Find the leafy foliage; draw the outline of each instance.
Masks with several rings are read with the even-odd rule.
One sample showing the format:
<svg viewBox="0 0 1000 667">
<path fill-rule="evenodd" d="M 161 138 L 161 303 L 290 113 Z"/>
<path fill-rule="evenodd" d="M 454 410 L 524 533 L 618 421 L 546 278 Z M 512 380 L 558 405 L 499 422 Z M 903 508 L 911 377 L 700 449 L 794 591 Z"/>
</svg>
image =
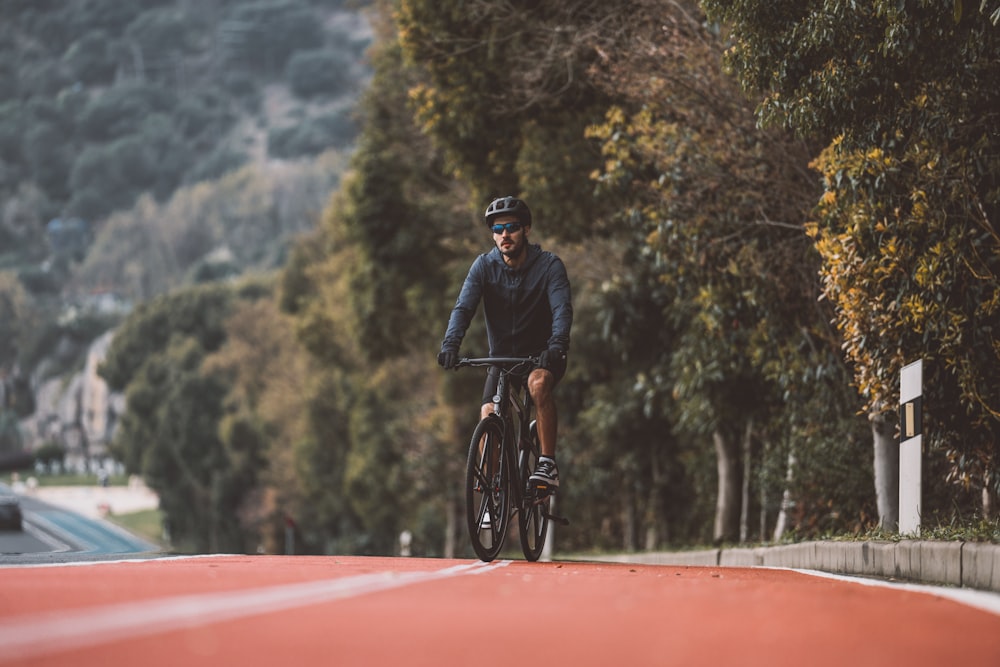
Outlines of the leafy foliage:
<svg viewBox="0 0 1000 667">
<path fill-rule="evenodd" d="M 252 270 L 269 271 L 280 266 L 296 236 L 311 229 L 343 170 L 344 157 L 335 153 L 330 153 L 312 162 L 294 165 L 248 166 L 211 184 L 205 183 L 178 190 L 170 200 L 161 205 L 148 198 L 141 199 L 130 212 L 113 215 L 103 227 L 86 258 L 76 272 L 77 283 L 81 288 L 98 289 L 110 285 L 121 285 L 120 294 L 133 301 L 147 299 L 181 286 L 199 276 L 208 277 Z"/>
<path fill-rule="evenodd" d="M 9 272 L 0 272 L 0 365 L 5 366 L 17 359 L 19 341 L 27 332 L 21 331 L 19 325 L 25 319 L 22 312 L 26 307 L 26 295 L 23 287 L 15 275 Z"/>
<path fill-rule="evenodd" d="M 244 547 L 238 535 L 233 533 L 233 523 L 222 519 L 233 510 L 233 501 L 227 482 L 233 473 L 218 435 L 224 387 L 218 381 L 199 372 L 205 354 L 219 347 L 224 339 L 224 320 L 233 298 L 226 288 L 210 287 L 176 294 L 142 306 L 117 334 L 100 372 L 114 389 L 127 388 L 128 408 L 112 448 L 130 471 L 141 473 L 151 488 L 159 494 L 162 508 L 168 520 L 173 541 L 182 548 L 205 552 Z"/>
<path fill-rule="evenodd" d="M 329 50 L 318 50 L 316 51 L 299 51 L 290 58 L 286 67 L 286 75 L 292 92 L 301 97 L 307 98 L 316 96 L 338 94 L 349 82 L 348 69 L 352 62 L 347 54 L 339 53 Z"/>
<path fill-rule="evenodd" d="M 130 207 L 142 193 L 151 192 L 162 202 L 184 183 L 196 182 L 195 173 L 219 175 L 219 166 L 238 167 L 247 157 L 227 147 L 246 139 L 246 126 L 240 123 L 262 112 L 256 92 L 270 84 L 293 85 L 303 94 L 328 93 L 328 107 L 367 74 L 358 63 L 360 41 L 346 33 L 341 20 L 333 30 L 325 28 L 323 18 L 345 16 L 350 10 L 297 0 L 225 1 L 196 12 L 188 3 L 169 0 L 130 3 L 126 9 L 104 1 L 45 5 L 13 3 L 5 8 L 3 80 L 10 89 L 0 116 L 0 194 L 12 196 L 29 183 L 46 194 L 36 215 L 44 221 L 61 213 L 86 217 L 91 221 Z M 295 156 L 319 154 L 331 144 L 301 144 Z M 228 160 L 216 160 L 216 172 L 202 167 L 207 155 L 226 153 Z M 293 82 L 284 79 L 285 67 L 299 56 Z M 336 139 L 341 144 L 354 127 L 340 125 Z M 335 61 L 339 67 L 316 70 Z M 226 89 L 238 95 L 219 94 Z"/>
<path fill-rule="evenodd" d="M 292 519 L 302 552 L 391 553 L 400 529 L 413 529 L 417 554 L 457 555 L 464 540 L 457 527 L 460 474 L 482 378 L 438 371 L 433 358 L 451 301 L 473 255 L 490 247 L 479 223 L 483 201 L 494 193 L 523 193 L 536 212 L 538 237 L 563 257 L 573 281 L 576 318 L 569 372 L 559 388 L 561 504 L 574 518 L 574 529 L 558 532 L 558 549 L 623 548 L 768 537 L 781 511 L 797 536 L 866 531 L 874 520 L 869 426 L 858 409 L 888 405 L 899 362 L 912 348 L 926 354 L 940 390 L 928 424 L 949 438 L 929 464 L 928 518 L 962 512 L 993 473 L 995 317 L 995 91 L 967 89 L 968 74 L 994 77 L 989 2 L 976 12 L 912 1 L 848 10 L 849 3 L 709 2 L 710 22 L 695 2 L 443 2 L 381 1 L 373 80 L 362 104 L 351 170 L 314 229 L 292 246 L 273 295 L 270 284 L 237 290 L 215 284 L 165 297 L 140 310 L 123 328 L 103 372 L 117 386 L 128 386 L 130 409 L 117 448 L 171 495 L 168 513 L 176 533 L 201 550 L 232 544 L 278 551 Z M 150 283 L 154 261 L 176 262 L 192 275 L 213 276 L 203 248 L 228 244 L 234 265 L 277 265 L 237 251 L 237 241 L 280 219 L 283 226 L 309 216 L 277 214 L 316 194 L 284 196 L 249 169 L 211 188 L 193 187 L 162 201 L 141 199 L 129 223 L 113 218 L 118 237 L 171 251 L 129 270 Z M 252 3 L 245 19 L 279 10 L 295 17 L 305 3 Z M 39 107 L 52 128 L 69 121 L 64 106 Z M 970 490 L 951 494 L 942 486 L 948 470 Z M 757 98 L 749 100 L 722 68 L 727 63 Z M 932 64 L 929 48 L 943 45 L 953 57 Z M 109 250 L 102 271 L 129 263 Z M 192 498 L 211 510 L 192 517 Z"/>
<path fill-rule="evenodd" d="M 962 3 L 877 2 L 863 8 L 840 3 L 709 2 L 704 3 L 721 19 L 732 22 L 734 43 L 727 57 L 746 87 L 765 93 L 759 112 L 762 121 L 774 120 L 831 143 L 815 164 L 824 176 L 826 190 L 811 232 L 824 259 L 824 292 L 833 303 L 848 358 L 853 362 L 857 386 L 872 411 L 893 410 L 900 368 L 917 357 L 926 359 L 925 386 L 929 416 L 928 441 L 952 462 L 950 478 L 968 487 L 1000 490 L 998 431 L 1000 427 L 1000 396 L 994 379 L 1000 369 L 1000 348 L 992 322 L 1000 305 L 1000 241 L 994 224 L 1000 214 L 998 91 L 981 83 L 1000 78 L 1000 38 L 996 30 L 996 8 L 985 2 L 974 9 Z"/>
<path fill-rule="evenodd" d="M 602 114 L 601 93 L 583 74 L 596 57 L 589 41 L 604 22 L 612 19 L 619 10 L 617 3 L 599 3 L 589 0 L 525 5 L 497 2 L 478 3 L 470 13 L 461 1 L 403 0 L 396 15 L 404 58 L 423 74 L 408 89 L 417 122 L 443 152 L 446 170 L 470 186 L 473 200 L 488 202 L 493 195 L 521 194 L 530 200 L 537 220 L 559 235 L 582 234 L 593 228 L 596 202 L 583 195 L 591 189 L 586 177 L 599 163 L 594 146 L 581 135 L 584 127 Z M 561 143 L 552 137 L 559 132 Z"/>
</svg>

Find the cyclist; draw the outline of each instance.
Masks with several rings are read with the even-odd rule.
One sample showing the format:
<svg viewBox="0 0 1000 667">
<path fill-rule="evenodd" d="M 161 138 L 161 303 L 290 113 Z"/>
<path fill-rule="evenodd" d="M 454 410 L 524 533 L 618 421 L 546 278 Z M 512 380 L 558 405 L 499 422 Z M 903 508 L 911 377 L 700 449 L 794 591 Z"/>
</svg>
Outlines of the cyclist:
<svg viewBox="0 0 1000 667">
<path fill-rule="evenodd" d="M 540 362 L 527 376 L 527 385 L 535 406 L 540 452 L 536 469 L 529 479 L 534 486 L 554 491 L 560 485 L 556 460 L 557 414 L 553 390 L 566 371 L 572 319 L 571 290 L 565 266 L 559 257 L 528 242 L 533 220 L 531 213 L 524 200 L 506 195 L 491 202 L 485 212 L 485 223 L 492 230 L 494 249 L 474 259 L 451 315 L 437 362 L 448 370 L 457 364 L 460 344 L 482 299 L 491 356 L 538 356 Z M 490 368 L 483 393 L 481 417 L 485 419 L 493 410 L 492 398 L 497 390 L 498 376 L 496 369 Z"/>
</svg>

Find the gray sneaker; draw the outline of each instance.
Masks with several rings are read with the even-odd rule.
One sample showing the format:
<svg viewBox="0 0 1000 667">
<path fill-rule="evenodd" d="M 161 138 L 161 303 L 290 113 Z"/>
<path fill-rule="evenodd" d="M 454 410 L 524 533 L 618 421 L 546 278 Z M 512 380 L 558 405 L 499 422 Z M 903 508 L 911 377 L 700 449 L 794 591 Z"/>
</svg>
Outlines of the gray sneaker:
<svg viewBox="0 0 1000 667">
<path fill-rule="evenodd" d="M 539 492 L 551 492 L 555 490 L 559 487 L 559 478 L 558 469 L 554 460 L 546 457 L 539 457 L 535 471 L 529 478 L 529 486 Z"/>
</svg>

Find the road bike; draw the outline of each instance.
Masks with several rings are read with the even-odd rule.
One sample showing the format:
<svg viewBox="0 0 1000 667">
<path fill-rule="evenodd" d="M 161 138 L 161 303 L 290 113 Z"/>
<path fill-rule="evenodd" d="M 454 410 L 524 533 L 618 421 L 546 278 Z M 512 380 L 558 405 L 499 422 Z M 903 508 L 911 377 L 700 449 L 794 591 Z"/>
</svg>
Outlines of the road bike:
<svg viewBox="0 0 1000 667">
<path fill-rule="evenodd" d="M 494 412 L 481 420 L 475 429 L 469 447 L 466 477 L 467 524 L 473 548 L 482 561 L 489 562 L 496 558 L 503 548 L 513 517 L 517 515 L 521 547 L 527 561 L 537 561 L 543 550 L 550 520 L 565 525 L 569 521 L 551 513 L 552 496 L 555 490 L 544 485 L 533 485 L 528 483 L 540 453 L 533 403 L 525 379 L 538 362 L 537 357 L 460 358 L 456 367 L 494 367 L 499 376 L 493 401 Z"/>
</svg>

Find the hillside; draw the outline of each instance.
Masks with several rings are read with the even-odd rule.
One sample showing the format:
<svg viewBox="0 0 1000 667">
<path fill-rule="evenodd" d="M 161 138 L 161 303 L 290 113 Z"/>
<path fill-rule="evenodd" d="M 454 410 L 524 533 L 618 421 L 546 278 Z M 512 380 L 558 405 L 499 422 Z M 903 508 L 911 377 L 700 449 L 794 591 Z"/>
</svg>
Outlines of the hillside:
<svg viewBox="0 0 1000 667">
<path fill-rule="evenodd" d="M 116 210 L 128 210 L 144 192 L 163 203 L 178 187 L 218 177 L 256 159 L 296 158 L 351 144 L 355 131 L 351 116 L 353 102 L 368 76 L 362 57 L 371 35 L 356 3 L 299 0 L 221 1 L 192 4 L 175 0 L 149 0 L 133 3 L 93 0 L 86 2 L 5 2 L 0 73 L 0 193 L 8 203 L 0 225 L 0 268 L 12 266 L 26 257 L 37 261 L 46 251 L 44 225 L 55 219 L 80 219 L 92 227 Z M 79 254 L 86 232 L 62 239 L 60 251 Z"/>
<path fill-rule="evenodd" d="M 0 451 L 18 446 L 13 419 L 27 417 L 36 405 L 29 387 L 81 367 L 89 343 L 118 322 L 135 303 L 183 285 L 228 278 L 253 270 L 270 270 L 281 265 L 292 237 L 311 228 L 339 180 L 357 133 L 354 105 L 371 76 L 365 53 L 372 38 L 364 0 L 210 0 L 194 3 L 177 0 L 81 0 L 77 2 L 14 0 L 5 3 L 0 28 L 0 247 L 0 413 Z"/>
</svg>

